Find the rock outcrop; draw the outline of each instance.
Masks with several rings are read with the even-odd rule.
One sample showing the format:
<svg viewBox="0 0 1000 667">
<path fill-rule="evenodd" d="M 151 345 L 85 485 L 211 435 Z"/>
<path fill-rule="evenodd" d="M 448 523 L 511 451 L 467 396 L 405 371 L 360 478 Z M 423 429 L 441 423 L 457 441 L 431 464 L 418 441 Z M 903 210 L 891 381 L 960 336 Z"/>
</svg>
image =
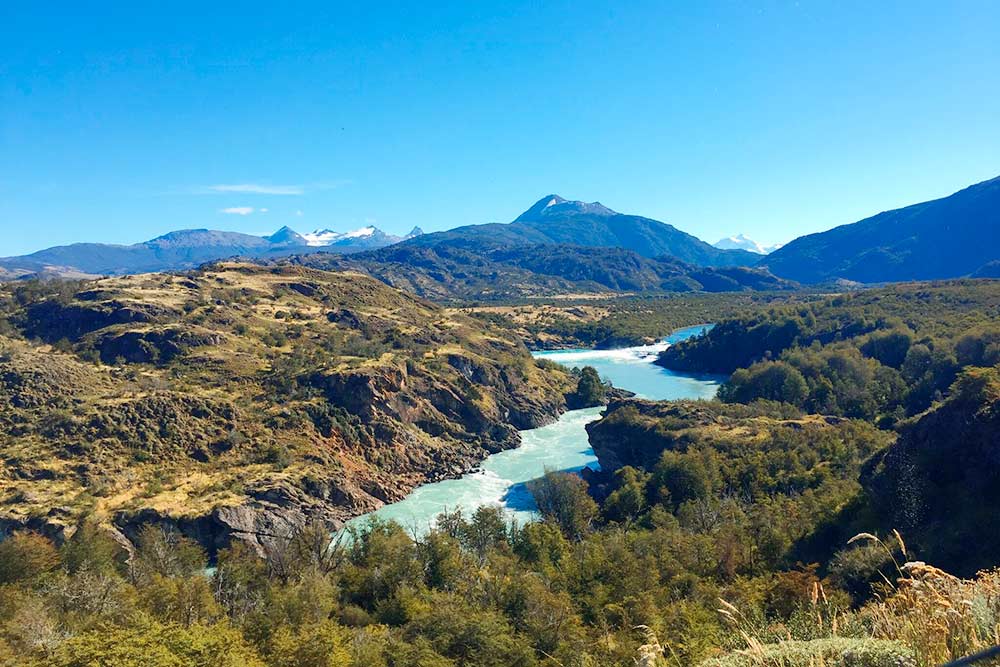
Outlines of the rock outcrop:
<svg viewBox="0 0 1000 667">
<path fill-rule="evenodd" d="M 1000 516 L 996 511 L 1000 498 L 1000 368 L 971 368 L 960 376 L 947 400 L 902 426 L 899 440 L 870 465 L 862 481 L 869 495 L 876 516 L 884 517 L 885 530 L 897 528 L 920 553 L 920 557 L 930 562 L 947 564 L 949 571 L 971 575 L 981 568 L 994 565 L 1000 549 Z"/>
<path fill-rule="evenodd" d="M 457 476 L 477 466 L 489 454 L 519 445 L 519 430 L 543 425 L 557 418 L 578 382 L 567 370 L 535 362 L 521 342 L 487 322 L 433 305 L 358 274 L 330 273 L 292 266 L 224 264 L 181 276 L 155 274 L 33 287 L 34 293 L 1 291 L 0 383 L 0 525 L 33 527 L 58 538 L 91 513 L 124 539 L 132 539 L 144 523 L 167 524 L 197 539 L 212 553 L 235 538 L 261 548 L 267 540 L 317 520 L 331 527 L 404 496 L 419 484 Z"/>
</svg>

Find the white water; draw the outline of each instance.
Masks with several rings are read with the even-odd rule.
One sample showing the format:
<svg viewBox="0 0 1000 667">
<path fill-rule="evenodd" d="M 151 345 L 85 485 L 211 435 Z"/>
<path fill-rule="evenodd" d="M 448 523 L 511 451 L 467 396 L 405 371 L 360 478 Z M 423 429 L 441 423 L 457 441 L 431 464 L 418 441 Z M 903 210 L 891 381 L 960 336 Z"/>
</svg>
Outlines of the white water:
<svg viewBox="0 0 1000 667">
<path fill-rule="evenodd" d="M 565 412 L 555 423 L 540 428 L 521 431 L 522 443 L 520 447 L 493 455 L 484 460 L 480 470 L 455 479 L 428 484 L 417 488 L 403 500 L 352 520 L 351 524 L 365 521 L 370 516 L 396 521 L 411 531 L 425 532 L 442 511 L 460 508 L 467 514 L 485 504 L 497 504 L 504 508 L 509 517 L 523 523 L 537 518 L 535 504 L 524 486 L 527 481 L 540 477 L 547 469 L 575 471 L 587 466 L 598 470 L 599 466 L 587 439 L 586 424 L 599 418 L 602 407 Z M 664 341 L 654 345 L 604 350 L 567 350 L 538 352 L 533 355 L 569 366 L 593 366 L 603 378 L 609 379 L 615 386 L 635 392 L 639 397 L 653 399 L 712 398 L 717 390 L 719 378 L 692 376 L 669 371 L 653 364 L 657 354 L 674 342 L 700 334 L 707 327 L 699 326 L 679 330 Z"/>
</svg>

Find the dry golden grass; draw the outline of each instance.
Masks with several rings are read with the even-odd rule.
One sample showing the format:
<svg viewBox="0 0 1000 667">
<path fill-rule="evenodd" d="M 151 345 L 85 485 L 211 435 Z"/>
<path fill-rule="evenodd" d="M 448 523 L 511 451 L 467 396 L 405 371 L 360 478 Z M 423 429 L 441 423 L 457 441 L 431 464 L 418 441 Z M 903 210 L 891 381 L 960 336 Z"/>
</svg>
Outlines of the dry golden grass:
<svg viewBox="0 0 1000 667">
<path fill-rule="evenodd" d="M 896 566 L 898 575 L 893 582 L 886 578 L 881 595 L 857 611 L 838 611 L 828 603 L 821 584 L 814 584 L 811 596 L 811 607 L 815 625 L 813 634 L 822 638 L 810 641 L 789 640 L 767 644 L 755 635 L 755 626 L 738 608 L 721 599 L 718 611 L 747 645 L 746 649 L 702 663 L 704 667 L 829 667 L 852 665 L 863 667 L 910 665 L 917 667 L 934 667 L 1000 644 L 1000 568 L 981 572 L 974 579 L 961 579 L 921 561 L 897 562 L 896 553 L 907 556 L 906 543 L 896 530 L 888 542 L 870 533 L 859 533 L 849 542 L 868 541 L 881 545 Z"/>
<path fill-rule="evenodd" d="M 897 580 L 895 591 L 884 599 L 865 607 L 860 612 L 863 618 L 869 620 L 876 636 L 897 640 L 914 649 L 921 667 L 941 664 L 982 650 L 1000 643 L 1000 568 L 982 572 L 974 579 L 959 579 L 939 569 L 921 562 L 910 562 L 901 566 L 902 576 Z"/>
</svg>

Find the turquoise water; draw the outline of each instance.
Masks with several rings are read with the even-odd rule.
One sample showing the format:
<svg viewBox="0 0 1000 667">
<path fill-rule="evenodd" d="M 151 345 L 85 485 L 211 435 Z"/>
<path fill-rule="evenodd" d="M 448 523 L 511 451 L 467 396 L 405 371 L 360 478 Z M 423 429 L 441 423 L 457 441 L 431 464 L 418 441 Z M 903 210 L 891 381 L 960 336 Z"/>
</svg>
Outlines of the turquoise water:
<svg viewBox="0 0 1000 667">
<path fill-rule="evenodd" d="M 635 392 L 638 397 L 656 400 L 668 400 L 686 398 L 710 398 L 714 396 L 721 378 L 712 376 L 693 376 L 671 371 L 652 363 L 658 354 L 672 344 L 698 335 L 710 329 L 712 325 L 698 325 L 677 330 L 662 342 L 653 345 L 605 350 L 564 350 L 536 352 L 533 356 L 557 362 L 568 367 L 593 366 L 602 377 L 610 380 L 614 386 Z"/>
<path fill-rule="evenodd" d="M 447 480 L 418 487 L 402 501 L 385 506 L 374 512 L 354 519 L 351 523 L 362 522 L 373 515 L 385 520 L 394 520 L 415 533 L 425 532 L 442 511 L 460 508 L 468 514 L 484 504 L 496 504 L 502 506 L 510 518 L 523 523 L 537 518 L 534 503 L 525 486 L 526 482 L 539 477 L 548 469 L 575 471 L 587 466 L 597 469 L 599 465 L 589 445 L 585 428 L 586 424 L 599 418 L 602 407 L 565 412 L 556 422 L 546 426 L 521 432 L 522 442 L 520 447 L 493 455 L 484 460 L 480 469 L 456 479 Z M 697 335 L 707 329 L 708 324 L 679 330 L 664 341 L 654 345 L 606 350 L 567 350 L 538 352 L 533 355 L 569 366 L 593 366 L 603 378 L 611 380 L 614 385 L 634 392 L 641 397 L 652 399 L 711 398 L 715 395 L 720 378 L 691 376 L 672 372 L 653 364 L 656 354 L 672 343 Z"/>
</svg>

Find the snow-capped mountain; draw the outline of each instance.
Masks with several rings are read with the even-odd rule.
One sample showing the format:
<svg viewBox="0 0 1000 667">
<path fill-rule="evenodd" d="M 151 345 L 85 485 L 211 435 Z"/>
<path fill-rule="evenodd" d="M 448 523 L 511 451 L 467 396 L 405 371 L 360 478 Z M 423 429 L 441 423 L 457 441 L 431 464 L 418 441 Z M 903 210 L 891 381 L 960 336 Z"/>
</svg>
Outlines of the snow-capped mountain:
<svg viewBox="0 0 1000 667">
<path fill-rule="evenodd" d="M 131 245 L 84 243 L 53 247 L 20 257 L 0 258 L 0 280 L 29 276 L 55 276 L 112 275 L 190 269 L 204 263 L 229 258 L 273 258 L 312 252 L 352 253 L 385 247 L 420 234 L 418 227 L 405 237 L 387 234 L 372 225 L 344 233 L 326 229 L 307 234 L 301 234 L 285 226 L 268 236 L 204 229 L 191 229 L 174 231 L 145 242 Z"/>
<path fill-rule="evenodd" d="M 741 233 L 734 236 L 723 238 L 713 244 L 716 248 L 727 250 L 733 250 L 738 249 L 752 252 L 763 255 L 768 254 L 781 247 L 784 244 L 776 244 L 768 246 L 764 246 L 753 240 L 747 237 Z"/>
<path fill-rule="evenodd" d="M 330 229 L 317 229 L 312 232 L 299 235 L 306 245 L 313 247 L 331 247 L 359 249 L 371 249 L 393 244 L 422 234 L 422 230 L 416 227 L 406 236 L 400 236 L 386 233 L 374 226 L 369 225 L 351 231 L 341 232 Z"/>
<path fill-rule="evenodd" d="M 313 232 L 302 234 L 301 235 L 309 246 L 328 246 L 347 239 L 361 239 L 369 237 L 381 231 L 373 226 L 367 226 L 352 231 L 344 232 L 340 232 L 329 229 L 314 230 Z"/>
</svg>

